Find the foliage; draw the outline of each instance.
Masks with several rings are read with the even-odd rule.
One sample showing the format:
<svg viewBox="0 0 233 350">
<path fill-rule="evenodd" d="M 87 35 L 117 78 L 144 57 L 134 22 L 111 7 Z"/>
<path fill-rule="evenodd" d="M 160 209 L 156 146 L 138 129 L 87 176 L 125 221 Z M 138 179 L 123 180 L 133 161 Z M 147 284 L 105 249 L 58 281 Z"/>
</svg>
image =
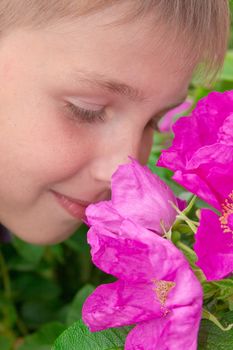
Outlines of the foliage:
<svg viewBox="0 0 233 350">
<path fill-rule="evenodd" d="M 45 350 L 50 349 L 57 336 L 68 326 L 80 318 L 83 301 L 102 280 L 107 282 L 109 278 L 95 268 L 90 261 L 89 247 L 86 242 L 86 234 L 87 228 L 84 226 L 64 243 L 52 246 L 42 247 L 24 243 L 16 237 L 12 237 L 12 242 L 1 246 L 0 259 L 0 350 L 7 350 L 15 349 L 24 350 Z"/>
<path fill-rule="evenodd" d="M 130 327 L 126 328 L 112 329 L 95 333 L 90 333 L 87 327 L 80 320 L 74 324 L 57 339 L 52 349 L 53 350 L 87 350 L 91 349 L 100 350 L 119 350 L 124 348 L 124 343 L 126 335 L 127 335 Z"/>
</svg>

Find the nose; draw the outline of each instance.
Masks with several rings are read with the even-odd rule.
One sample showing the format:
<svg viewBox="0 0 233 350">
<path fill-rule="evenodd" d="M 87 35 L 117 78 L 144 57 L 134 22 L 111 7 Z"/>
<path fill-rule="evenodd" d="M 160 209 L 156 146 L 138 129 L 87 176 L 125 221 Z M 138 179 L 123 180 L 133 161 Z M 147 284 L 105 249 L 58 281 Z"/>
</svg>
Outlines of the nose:
<svg viewBox="0 0 233 350">
<path fill-rule="evenodd" d="M 105 144 L 102 144 L 102 148 L 97 156 L 93 160 L 91 170 L 92 174 L 91 174 L 95 181 L 100 182 L 106 186 L 110 187 L 110 183 L 112 174 L 116 171 L 119 165 L 129 163 L 130 161 L 130 157 L 137 159 L 139 158 L 140 138 L 135 135 L 132 130 L 127 132 L 122 132 L 121 130 L 121 134 L 118 138 L 117 135 L 112 135 Z"/>
</svg>

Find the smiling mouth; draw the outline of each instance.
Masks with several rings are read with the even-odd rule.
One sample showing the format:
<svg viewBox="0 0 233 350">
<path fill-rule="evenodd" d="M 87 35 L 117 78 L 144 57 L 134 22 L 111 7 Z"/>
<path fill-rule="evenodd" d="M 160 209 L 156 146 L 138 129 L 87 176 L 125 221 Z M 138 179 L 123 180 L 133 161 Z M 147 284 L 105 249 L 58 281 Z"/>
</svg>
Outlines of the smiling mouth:
<svg viewBox="0 0 233 350">
<path fill-rule="evenodd" d="M 85 213 L 87 206 L 91 204 L 91 202 L 89 202 L 77 199 L 72 198 L 64 195 L 52 190 L 52 193 L 55 197 L 57 201 L 69 214 L 75 218 L 80 220 L 84 220 L 85 218 Z"/>
</svg>

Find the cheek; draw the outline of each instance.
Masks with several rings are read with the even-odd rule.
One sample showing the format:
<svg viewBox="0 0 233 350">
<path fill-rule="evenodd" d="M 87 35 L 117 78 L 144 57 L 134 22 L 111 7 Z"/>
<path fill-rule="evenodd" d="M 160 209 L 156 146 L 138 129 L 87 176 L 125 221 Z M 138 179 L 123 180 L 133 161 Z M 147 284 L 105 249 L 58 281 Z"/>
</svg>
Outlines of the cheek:
<svg viewBox="0 0 233 350">
<path fill-rule="evenodd" d="M 0 159 L 1 170 L 0 171 L 0 177 L 1 183 L 13 192 L 21 193 L 22 192 L 32 195 L 38 195 L 38 192 L 48 187 L 52 184 L 63 180 L 73 176 L 83 167 L 88 160 L 88 155 L 87 150 L 91 150 L 87 145 L 88 140 L 85 134 L 79 132 L 73 125 L 72 129 L 67 121 L 57 118 L 58 115 L 37 111 L 37 115 L 32 117 L 24 115 L 23 118 L 18 115 L 14 122 L 8 117 L 8 121 L 1 133 L 0 146 L 1 150 Z M 44 119 L 39 117 L 44 114 Z"/>
<path fill-rule="evenodd" d="M 33 163 L 33 175 L 38 177 L 39 181 L 43 181 L 49 185 L 58 182 L 64 181 L 74 176 L 83 168 L 87 165 L 93 152 L 93 142 L 90 142 L 90 134 L 84 130 L 79 128 L 65 118 L 55 115 L 55 119 L 52 123 L 48 123 L 46 128 L 42 127 L 40 130 L 38 129 L 35 136 L 37 145 L 34 151 L 38 160 L 36 161 L 35 157 L 29 157 Z"/>
<path fill-rule="evenodd" d="M 58 102 L 53 100 L 47 93 L 41 92 L 40 86 L 34 85 L 35 79 L 24 80 L 16 75 L 15 80 L 8 81 L 4 89 L 0 86 L 0 148 L 1 152 L 0 157 L 0 180 L 4 179 L 5 182 L 10 183 L 12 190 L 17 183 L 30 191 L 42 188 L 50 185 L 50 183 L 62 181 L 62 180 L 75 174 L 85 163 L 88 156 L 87 151 L 91 148 L 86 146 L 88 142 L 88 135 L 82 130 L 80 130 L 66 118 Z"/>
<path fill-rule="evenodd" d="M 87 148 L 81 136 L 76 132 L 76 138 L 70 137 L 63 128 L 56 127 L 51 130 L 37 129 L 33 138 L 27 141 L 33 145 L 34 145 L 32 151 L 24 148 L 23 150 L 23 158 L 27 159 L 27 163 L 23 165 L 24 169 L 33 182 L 38 182 L 38 186 L 43 187 L 56 182 L 60 182 L 74 176 L 85 164 L 88 158 L 87 152 L 85 151 Z"/>
</svg>

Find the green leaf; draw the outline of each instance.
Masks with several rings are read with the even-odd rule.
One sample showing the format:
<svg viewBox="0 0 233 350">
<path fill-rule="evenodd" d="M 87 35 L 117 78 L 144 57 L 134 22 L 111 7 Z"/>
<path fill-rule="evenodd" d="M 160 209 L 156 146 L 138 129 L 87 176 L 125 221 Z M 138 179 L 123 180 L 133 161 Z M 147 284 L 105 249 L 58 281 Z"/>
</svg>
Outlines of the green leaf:
<svg viewBox="0 0 233 350">
<path fill-rule="evenodd" d="M 31 328 L 37 328 L 37 327 L 42 325 L 42 324 L 54 321 L 58 319 L 57 313 L 60 306 L 59 303 L 57 306 L 57 302 L 55 299 L 54 302 L 50 301 L 46 302 L 37 301 L 31 302 L 27 302 L 23 303 L 21 310 L 20 309 L 23 321 Z"/>
<path fill-rule="evenodd" d="M 67 325 L 71 325 L 72 324 L 81 318 L 82 314 L 82 308 L 83 304 L 86 299 L 93 291 L 95 289 L 93 285 L 87 284 L 80 290 L 78 292 L 74 298 L 69 308 L 69 310 L 67 316 Z"/>
<path fill-rule="evenodd" d="M 106 330 L 101 332 L 91 333 L 81 320 L 74 324 L 63 333 L 56 341 L 52 349 L 53 350 L 117 350 L 124 349 L 124 345 L 126 337 L 128 333 L 131 328 L 129 327 L 115 328 Z"/>
<path fill-rule="evenodd" d="M 64 240 L 64 245 L 68 246 L 69 248 L 77 253 L 89 252 L 90 248 L 87 242 L 86 236 L 88 229 L 88 227 L 87 226 L 83 224 L 76 232 L 76 233 L 71 236 L 70 238 L 65 241 Z"/>
<path fill-rule="evenodd" d="M 57 261 L 61 263 L 62 265 L 64 262 L 64 252 L 63 245 L 61 244 L 54 244 L 56 245 L 47 246 L 46 248 L 45 255 L 47 259 L 50 263 L 54 263 L 52 262 Z"/>
<path fill-rule="evenodd" d="M 201 325 L 199 333 L 199 337 L 198 350 L 232 350 L 233 348 L 233 329 L 224 332 L 211 322 L 207 320 L 202 320 Z M 231 323 L 233 322 L 233 312 L 230 312 L 225 315 L 223 320 L 220 321 L 226 326 Z"/>
<path fill-rule="evenodd" d="M 214 286 L 211 282 L 205 281 L 202 284 L 203 289 L 204 293 L 204 299 L 208 299 L 212 297 L 216 294 L 217 290 L 218 290 L 216 286 Z"/>
<path fill-rule="evenodd" d="M 38 332 L 37 332 L 32 335 L 26 337 L 23 344 L 17 349 L 19 350 L 51 350 L 51 346 L 52 346 L 56 338 L 64 331 L 65 327 L 65 326 L 60 323 L 56 322 L 55 322 L 45 325 L 40 328 Z"/>
<path fill-rule="evenodd" d="M 6 326 L 4 327 L 7 327 L 11 329 L 13 328 L 17 320 L 17 315 L 16 311 L 15 306 L 8 298 L 4 296 L 4 295 L 0 290 L 0 322 Z M 1 346 L 0 348 L 1 350 Z"/>
<path fill-rule="evenodd" d="M 233 280 L 232 278 L 230 279 L 225 279 L 218 281 L 212 282 L 213 284 L 214 285 L 219 288 L 219 294 L 217 298 L 219 300 L 224 300 L 228 298 L 229 297 L 233 296 Z"/>
<path fill-rule="evenodd" d="M 26 243 L 15 236 L 14 236 L 12 240 L 13 245 L 19 255 L 28 262 L 35 264 L 37 264 L 40 260 L 42 257 L 45 250 L 45 247 L 38 246 Z"/>
<path fill-rule="evenodd" d="M 50 300 L 54 300 L 60 293 L 60 287 L 55 283 L 57 282 L 39 275 L 35 273 L 26 273 L 22 274 L 18 274 L 12 282 L 12 287 L 15 291 L 15 296 L 18 300 L 21 297 L 22 300 L 30 301 L 34 300 L 37 301 L 46 300 L 44 301 Z"/>
<path fill-rule="evenodd" d="M 7 336 L 0 335 L 0 349 L 3 350 L 11 350 L 12 348 L 12 344 L 13 346 L 12 340 L 6 337 Z"/>
<path fill-rule="evenodd" d="M 227 81 L 233 81 L 233 50 L 229 50 L 226 55 L 223 68 L 222 71 L 220 75 L 220 79 Z"/>
<path fill-rule="evenodd" d="M 219 281 L 205 282 L 203 285 L 205 296 L 207 295 L 210 297 L 214 295 L 215 295 L 216 300 L 222 300 L 224 301 L 228 299 L 229 298 L 233 297 L 233 279 L 231 278 L 227 278 L 229 279 L 224 279 Z"/>
</svg>

